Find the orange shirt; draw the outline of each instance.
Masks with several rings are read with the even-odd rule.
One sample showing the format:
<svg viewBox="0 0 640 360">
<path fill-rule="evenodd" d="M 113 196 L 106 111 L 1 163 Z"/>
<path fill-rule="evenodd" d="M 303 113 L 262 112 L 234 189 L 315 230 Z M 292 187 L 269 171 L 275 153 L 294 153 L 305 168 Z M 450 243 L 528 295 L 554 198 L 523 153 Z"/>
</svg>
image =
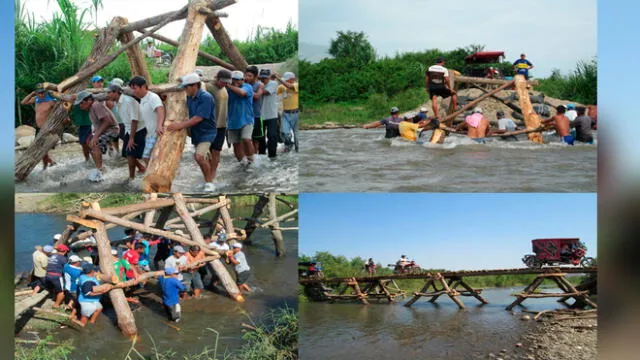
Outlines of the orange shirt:
<svg viewBox="0 0 640 360">
<path fill-rule="evenodd" d="M 187 264 L 191 264 L 199 260 L 201 260 L 205 258 L 205 255 L 203 251 L 201 249 L 197 255 L 193 256 L 192 257 L 191 252 L 187 252 L 185 255 L 187 259 Z M 193 269 L 189 271 L 192 272 L 193 272 L 197 270 L 198 269 Z"/>
</svg>

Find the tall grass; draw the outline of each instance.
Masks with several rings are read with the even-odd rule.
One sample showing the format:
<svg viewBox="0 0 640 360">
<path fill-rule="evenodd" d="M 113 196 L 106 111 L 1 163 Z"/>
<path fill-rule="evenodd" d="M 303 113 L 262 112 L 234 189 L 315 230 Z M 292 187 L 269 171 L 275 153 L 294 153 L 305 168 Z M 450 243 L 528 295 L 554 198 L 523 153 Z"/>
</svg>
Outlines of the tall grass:
<svg viewBox="0 0 640 360">
<path fill-rule="evenodd" d="M 570 74 L 564 77 L 558 70 L 554 70 L 552 74 L 549 78 L 540 80 L 540 85 L 535 89 L 544 92 L 547 96 L 574 101 L 579 103 L 593 105 L 597 104 L 597 62 L 595 58 L 589 61 L 579 61 L 576 65 L 576 69 Z"/>
</svg>

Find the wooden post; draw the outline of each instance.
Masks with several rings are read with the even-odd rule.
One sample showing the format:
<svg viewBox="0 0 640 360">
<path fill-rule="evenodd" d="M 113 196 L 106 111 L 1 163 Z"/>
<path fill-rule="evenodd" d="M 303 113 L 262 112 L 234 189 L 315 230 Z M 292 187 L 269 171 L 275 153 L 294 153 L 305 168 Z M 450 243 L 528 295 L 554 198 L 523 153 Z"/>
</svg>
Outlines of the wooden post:
<svg viewBox="0 0 640 360">
<path fill-rule="evenodd" d="M 126 50 L 126 52 L 129 62 L 132 76 L 141 76 L 145 78 L 149 86 L 152 85 L 152 79 L 149 71 L 147 65 L 144 55 L 140 46 L 132 46 Z M 135 38 L 131 32 L 121 32 L 118 38 L 122 45 L 130 42 Z M 126 25 L 129 21 L 125 18 L 120 17 L 116 18 L 119 20 L 122 26 Z"/>
<path fill-rule="evenodd" d="M 465 307 L 463 303 L 458 298 L 458 293 L 456 290 L 452 290 L 448 285 L 446 280 L 444 277 L 440 276 L 440 280 L 442 284 L 444 289 L 447 293 L 448 296 L 457 304 L 460 309 L 464 309 Z"/>
<path fill-rule="evenodd" d="M 253 208 L 253 212 L 250 219 L 247 222 L 244 228 L 247 234 L 247 239 L 244 243 L 251 243 L 251 236 L 257 227 L 257 221 L 261 215 L 265 206 L 266 206 L 269 201 L 269 198 L 263 195 L 259 195 L 259 198 Z"/>
<path fill-rule="evenodd" d="M 236 234 L 234 225 L 227 206 L 220 208 L 220 213 L 225 229 L 226 234 L 229 244 L 233 244 L 236 240 Z M 225 196 L 220 196 L 219 198 L 221 202 L 225 199 Z"/>
<path fill-rule="evenodd" d="M 172 132 L 166 132 L 158 139 L 151 156 L 151 160 L 147 169 L 147 174 L 143 180 L 143 192 L 170 192 L 173 180 L 180 163 L 186 136 L 186 130 Z M 207 4 L 204 0 L 195 0 L 189 3 L 186 23 L 181 36 L 177 54 L 173 62 L 169 75 L 170 81 L 174 81 L 181 76 L 193 71 L 196 64 L 197 54 L 203 31 L 206 16 L 197 10 Z M 182 122 L 187 119 L 186 98 L 183 93 L 168 93 L 166 103 L 166 112 L 164 128 L 174 122 Z"/>
<path fill-rule="evenodd" d="M 117 326 L 121 329 L 122 333 L 128 336 L 133 336 L 137 335 L 137 329 L 134 317 L 122 289 L 116 289 L 108 293 L 117 316 Z M 96 222 L 97 224 L 95 237 L 96 239 L 99 257 L 100 272 L 105 275 L 111 277 L 115 276 L 111 251 L 111 245 L 106 232 L 103 222 Z M 98 211 L 100 205 L 94 204 L 98 207 L 93 209 Z"/>
<path fill-rule="evenodd" d="M 524 76 L 525 75 L 515 75 L 515 82 L 516 88 L 518 95 L 521 109 L 524 117 L 524 121 L 527 129 L 533 129 L 541 127 L 541 120 L 539 116 L 535 111 L 530 101 L 528 89 L 527 87 L 528 83 Z M 528 134 L 529 140 L 536 143 L 543 143 L 543 137 L 541 133 L 534 132 Z"/>
<path fill-rule="evenodd" d="M 16 181 L 20 182 L 26 179 L 48 151 L 52 149 L 59 141 L 59 137 L 65 126 L 65 123 L 68 117 L 68 109 L 64 107 L 62 102 L 58 102 L 52 109 L 43 127 L 32 143 L 20 156 L 16 161 L 15 166 L 15 177 Z M 80 67 L 79 72 L 83 71 L 90 67 L 95 61 L 106 56 L 114 43 L 119 32 L 119 25 L 118 21 L 112 20 L 108 27 L 100 30 L 91 52 L 84 64 Z M 69 88 L 64 92 L 75 94 L 88 86 L 89 79 L 83 79 Z"/>
<path fill-rule="evenodd" d="M 278 257 L 282 257 L 286 255 L 286 250 L 284 245 L 284 241 L 283 237 L 282 232 L 279 227 L 276 204 L 276 193 L 269 193 L 269 210 L 271 221 L 276 221 L 270 226 L 271 230 L 271 233 L 274 244 L 276 255 Z"/>
<path fill-rule="evenodd" d="M 419 293 L 414 293 L 414 295 L 408 302 L 404 304 L 404 306 L 409 307 L 415 303 L 422 295 L 419 294 L 421 293 L 425 293 L 428 289 L 429 287 L 433 285 L 433 281 L 434 281 L 432 277 L 429 277 L 425 285 L 420 291 Z"/>
<path fill-rule="evenodd" d="M 465 289 L 471 293 L 471 295 L 481 302 L 483 304 L 488 304 L 488 301 L 481 296 L 481 295 L 465 282 L 461 279 L 459 282 L 459 286 L 460 285 L 465 288 Z"/>
<path fill-rule="evenodd" d="M 223 52 L 231 61 L 235 68 L 244 72 L 248 66 L 248 64 L 233 43 L 231 39 L 221 23 L 219 18 L 210 15 L 206 20 L 206 25 Z"/>
<path fill-rule="evenodd" d="M 144 225 L 147 226 L 152 226 L 156 210 L 154 209 L 153 209 L 145 213 L 144 221 Z M 149 194 L 146 201 L 151 202 L 157 200 L 157 193 L 153 193 Z"/>
</svg>

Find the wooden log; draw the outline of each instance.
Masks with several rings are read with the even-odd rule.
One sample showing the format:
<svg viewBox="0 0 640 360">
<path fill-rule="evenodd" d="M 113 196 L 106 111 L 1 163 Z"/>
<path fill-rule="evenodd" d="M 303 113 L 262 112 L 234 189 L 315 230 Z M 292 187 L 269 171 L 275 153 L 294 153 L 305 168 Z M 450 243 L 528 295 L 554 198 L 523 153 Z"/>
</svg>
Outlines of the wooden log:
<svg viewBox="0 0 640 360">
<path fill-rule="evenodd" d="M 258 226 L 257 224 L 257 220 L 262 214 L 264 207 L 269 203 L 269 198 L 263 195 L 259 195 L 258 201 L 254 204 L 253 211 L 251 216 L 248 220 L 244 228 L 247 234 L 247 242 L 250 243 L 252 234 Z"/>
<path fill-rule="evenodd" d="M 519 99 L 520 107 L 522 109 L 522 113 L 524 117 L 524 121 L 527 129 L 533 129 L 541 127 L 542 124 L 539 116 L 534 110 L 529 98 L 528 83 L 524 76 L 525 75 L 515 75 L 515 84 Z M 539 133 L 530 133 L 528 136 L 529 140 L 536 143 L 543 143 L 543 136 Z"/>
<path fill-rule="evenodd" d="M 149 86 L 152 85 L 152 80 L 142 49 L 138 46 L 132 46 L 126 50 L 132 76 L 141 76 L 145 78 Z M 132 32 L 122 32 L 121 30 L 118 40 L 123 44 L 130 43 L 134 38 Z M 121 24 L 121 28 L 127 24 L 128 20 L 125 18 L 119 17 L 118 19 Z M 150 34 L 151 36 L 155 34 Z"/>
<path fill-rule="evenodd" d="M 544 281 L 544 277 L 542 277 L 538 276 L 533 282 L 524 289 L 522 293 L 528 293 L 532 292 Z M 520 305 L 526 298 L 517 295 L 517 299 L 512 303 L 506 307 L 507 312 L 508 311 L 512 310 L 514 306 Z"/>
<path fill-rule="evenodd" d="M 41 160 L 47 152 L 53 148 L 57 143 L 62 132 L 66 125 L 65 123 L 68 117 L 68 110 L 64 107 L 62 103 L 57 103 L 52 109 L 42 129 L 35 138 L 33 142 L 20 156 L 16 161 L 14 174 L 16 181 L 20 182 L 25 180 Z M 79 71 L 83 71 L 89 68 L 96 60 L 104 57 L 115 42 L 119 31 L 119 23 L 114 20 L 105 28 L 99 31 L 98 36 L 87 59 L 81 67 Z M 67 93 L 77 93 L 88 85 L 88 79 L 83 79 L 67 89 Z"/>
<path fill-rule="evenodd" d="M 27 295 L 29 295 L 33 293 L 33 292 L 30 288 L 29 290 L 25 290 L 14 292 L 14 297 L 22 296 Z"/>
<path fill-rule="evenodd" d="M 445 123 L 454 120 L 457 116 L 474 107 L 479 103 L 492 95 L 497 93 L 505 89 L 514 85 L 515 81 L 508 81 L 499 87 L 489 92 L 482 95 L 470 102 L 465 105 L 460 109 L 448 115 L 441 120 L 440 119 L 440 123 Z"/>
<path fill-rule="evenodd" d="M 93 218 L 106 222 L 110 222 L 115 223 L 121 226 L 128 227 L 143 232 L 164 237 L 173 240 L 186 246 L 202 245 L 196 242 L 175 234 L 175 233 L 151 227 L 147 227 L 142 224 L 119 218 L 112 215 L 105 214 L 99 211 L 91 210 L 87 210 L 87 216 Z M 218 253 L 208 248 L 203 248 L 204 253 L 208 255 L 216 255 Z"/>
<path fill-rule="evenodd" d="M 226 234 L 230 244 L 233 244 L 236 240 L 236 234 L 232 219 L 229 213 L 228 207 L 224 207 L 220 208 L 220 212 Z M 225 196 L 220 196 L 220 201 L 227 198 L 223 197 Z"/>
<path fill-rule="evenodd" d="M 286 255 L 286 249 L 285 249 L 283 236 L 281 230 L 279 230 L 279 222 L 277 214 L 276 201 L 276 193 L 270 193 L 269 196 L 269 203 L 268 201 L 270 215 L 272 224 L 270 225 L 272 238 L 274 245 L 275 249 L 276 257 L 282 257 Z M 293 211 L 297 211 L 297 209 Z"/>
<path fill-rule="evenodd" d="M 191 217 L 197 217 L 220 208 L 227 205 L 228 200 L 224 200 L 226 201 L 218 202 L 218 203 L 203 207 L 195 211 L 189 213 L 190 218 Z M 165 225 L 169 225 L 177 223 L 181 221 L 181 217 L 179 216 L 168 220 Z"/>
<path fill-rule="evenodd" d="M 143 192 L 170 192 L 173 180 L 180 163 L 186 136 L 186 130 L 179 131 L 167 132 L 158 139 L 151 156 L 151 160 L 147 169 L 146 175 L 143 180 Z M 181 36 L 179 46 L 169 74 L 169 79 L 176 79 L 194 70 L 196 64 L 197 54 L 204 26 L 205 15 L 198 12 L 198 8 L 206 5 L 205 0 L 193 0 L 189 5 L 187 20 Z M 186 105 L 186 97 L 181 93 L 171 93 L 167 94 L 166 106 L 165 127 L 174 122 L 184 122 L 188 116 Z"/>
<path fill-rule="evenodd" d="M 576 291 L 578 292 L 570 293 L 524 293 L 518 294 L 519 297 L 528 298 L 539 298 L 560 297 L 567 296 L 574 297 L 578 297 L 583 295 L 587 292 Z"/>
<path fill-rule="evenodd" d="M 445 278 L 441 278 L 440 280 L 443 287 L 449 297 L 457 304 L 460 309 L 464 309 L 465 307 L 463 303 L 457 298 L 458 294 L 456 290 L 453 290 L 449 287 Z"/>
<path fill-rule="evenodd" d="M 219 58 L 200 50 L 198 52 L 198 56 L 202 58 L 210 61 L 231 71 L 236 70 L 235 66 Z M 158 34 L 152 34 L 148 36 L 173 46 L 179 46 L 179 43 L 176 41 Z"/>
<path fill-rule="evenodd" d="M 579 297 L 574 297 L 577 301 L 581 301 L 585 303 L 593 308 L 597 308 L 597 304 L 590 299 L 588 295 L 589 292 L 585 290 L 584 294 L 577 296 Z M 563 276 L 562 277 L 558 277 L 558 280 L 563 283 L 564 283 L 567 288 L 573 293 L 578 292 L 578 290 Z"/>
<path fill-rule="evenodd" d="M 417 293 L 414 293 L 414 295 L 408 302 L 404 304 L 404 306 L 409 307 L 414 303 L 421 297 L 420 293 L 425 293 L 432 284 L 433 286 L 433 278 L 430 277 L 423 288 Z"/>
<path fill-rule="evenodd" d="M 116 314 L 118 326 L 124 335 L 129 336 L 134 336 L 138 333 L 135 320 L 122 289 L 116 289 L 108 293 Z M 111 277 L 115 276 L 113 264 L 113 259 L 111 253 L 111 245 L 103 224 L 100 222 L 95 234 L 99 259 L 100 270 L 102 274 Z M 91 207 L 95 207 L 93 211 L 98 211 L 99 207 L 98 203 L 94 203 Z"/>
<path fill-rule="evenodd" d="M 14 304 L 14 320 L 18 320 L 22 314 L 34 307 L 44 300 L 45 300 L 49 293 L 45 290 Z"/>
<path fill-rule="evenodd" d="M 61 238 L 55 242 L 54 246 L 55 246 L 68 243 L 69 239 L 74 232 L 78 229 L 78 227 L 71 224 L 68 224 L 65 228 L 61 235 Z"/>
<path fill-rule="evenodd" d="M 117 216 L 140 211 L 145 212 L 153 209 L 157 209 L 170 206 L 176 205 L 173 199 L 156 199 L 158 200 L 148 201 L 141 203 L 134 204 L 116 207 L 102 209 L 102 213 Z M 81 214 L 82 217 L 82 211 Z"/>
<path fill-rule="evenodd" d="M 355 292 L 355 293 L 361 302 L 366 305 L 369 305 L 369 303 L 366 298 L 368 296 L 362 292 L 358 284 L 354 278 L 354 282 L 352 286 Z"/>
<path fill-rule="evenodd" d="M 469 293 L 469 295 L 474 297 L 483 304 L 488 304 L 488 301 L 481 296 L 480 293 L 483 290 L 477 289 L 479 290 L 474 289 L 461 279 L 459 283 L 460 285 L 461 286 L 465 288 Z"/>
<path fill-rule="evenodd" d="M 152 226 L 155 215 L 156 209 L 152 209 L 145 213 L 144 222 L 143 222 L 145 226 Z M 150 195 L 149 193 L 146 201 L 148 202 L 152 202 L 156 200 L 157 200 L 157 193 L 151 193 Z"/>
<path fill-rule="evenodd" d="M 220 21 L 220 19 L 209 15 L 206 19 L 206 25 L 223 52 L 231 61 L 235 68 L 244 71 L 248 68 L 248 64 L 245 59 L 233 43 L 231 39 Z"/>
<path fill-rule="evenodd" d="M 463 83 L 480 84 L 503 85 L 510 82 L 512 80 L 494 79 L 484 78 L 465 76 L 460 75 L 455 78 L 456 83 Z M 540 83 L 536 80 L 531 80 L 527 82 L 532 86 L 536 86 Z"/>
<path fill-rule="evenodd" d="M 289 212 L 274 219 L 273 218 L 270 220 L 264 223 L 259 225 L 260 227 L 267 228 L 278 222 L 282 221 L 288 218 L 293 215 L 297 214 L 298 213 L 298 209 L 296 209 Z"/>
</svg>

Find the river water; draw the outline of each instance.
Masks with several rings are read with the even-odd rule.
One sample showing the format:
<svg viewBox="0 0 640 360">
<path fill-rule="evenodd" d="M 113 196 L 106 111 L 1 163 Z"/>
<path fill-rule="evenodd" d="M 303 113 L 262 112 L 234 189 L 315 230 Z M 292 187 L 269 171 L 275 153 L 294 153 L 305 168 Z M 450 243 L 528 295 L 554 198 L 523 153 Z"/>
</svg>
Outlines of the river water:
<svg viewBox="0 0 640 360">
<path fill-rule="evenodd" d="M 423 297 L 409 308 L 402 306 L 410 298 L 398 299 L 396 303 L 388 304 L 384 301 L 367 306 L 355 303 L 304 302 L 299 303 L 300 337 L 300 358 L 317 360 L 352 359 L 487 359 L 489 353 L 497 353 L 502 349 L 512 350 L 523 334 L 536 324 L 532 321 L 522 321 L 519 316 L 504 310 L 515 298 L 510 294 L 522 291 L 524 287 L 486 289 L 481 294 L 490 303 L 481 307 L 475 298 L 461 298 L 467 309 L 460 310 L 448 297 L 440 297 L 435 305 Z M 528 299 L 523 303 L 530 310 L 538 311 L 561 307 L 552 299 Z"/>
<path fill-rule="evenodd" d="M 300 142 L 304 145 L 300 157 L 300 192 L 346 192 L 361 191 L 384 192 L 597 192 L 596 174 L 597 164 L 597 145 L 578 144 L 569 146 L 560 143 L 556 137 L 548 137 L 549 143 L 541 145 L 529 142 L 524 134 L 519 136 L 520 142 L 505 142 L 493 138 L 483 145 L 458 135 L 450 135 L 442 145 L 426 144 L 420 145 L 398 138 L 390 140 L 384 138 L 384 130 L 348 129 L 300 131 Z M 425 134 L 429 138 L 430 132 Z"/>
<path fill-rule="evenodd" d="M 204 298 L 187 300 L 182 303 L 183 318 L 177 326 L 179 330 L 167 325 L 166 316 L 160 304 L 147 299 L 142 299 L 143 305 L 133 312 L 141 338 L 135 349 L 147 355 L 154 346 L 148 334 L 162 352 L 171 349 L 179 354 L 186 353 L 200 353 L 206 345 L 211 350 L 215 344 L 215 334 L 205 328 L 214 329 L 220 333 L 218 356 L 236 349 L 242 345 L 243 323 L 252 324 L 274 308 L 285 306 L 296 309 L 297 300 L 297 231 L 283 231 L 288 256 L 279 259 L 274 256 L 274 248 L 269 230 L 259 229 L 252 235 L 253 245 L 244 247 L 252 274 L 248 284 L 256 291 L 245 296 L 246 302 L 241 304 L 206 290 Z M 101 316 L 98 322 L 79 331 L 68 328 L 53 330 L 56 341 L 71 340 L 76 349 L 72 354 L 72 359 L 124 359 L 131 345 L 111 320 L 116 317 L 112 309 L 105 309 L 105 316 Z M 31 269 L 31 254 L 35 245 L 49 243 L 52 235 L 61 231 L 66 224 L 64 216 L 43 214 L 16 214 L 16 257 L 15 268 L 17 272 Z M 231 217 L 250 216 L 252 208 L 236 206 L 231 208 Z M 114 228 L 109 233 L 110 240 L 124 238 L 123 228 Z M 280 223 L 288 228 L 297 226 L 297 222 Z M 279 208 L 279 213 L 287 212 L 286 208 Z M 153 286 L 149 286 L 150 290 L 155 291 Z"/>
<path fill-rule="evenodd" d="M 137 176 L 132 182 L 128 182 L 128 169 L 126 160 L 120 156 L 104 156 L 106 170 L 103 181 L 98 183 L 89 181 L 88 176 L 95 168 L 93 161 L 85 162 L 80 144 L 75 143 L 60 145 L 49 154 L 58 164 L 44 171 L 40 162 L 24 182 L 16 183 L 16 192 L 138 192 L 142 186 L 142 176 Z M 272 161 L 265 155 L 256 155 L 254 164 L 248 168 L 239 164 L 235 158 L 232 149 L 225 146 L 222 151 L 220 163 L 215 181 L 216 192 L 233 193 L 274 192 L 298 192 L 298 155 L 294 152 L 281 154 L 282 144 L 276 160 Z M 195 150 L 192 144 L 187 143 L 183 152 L 179 169 L 173 183 L 172 192 L 198 192 L 197 186 L 204 182 L 200 169 L 193 158 Z"/>
</svg>

